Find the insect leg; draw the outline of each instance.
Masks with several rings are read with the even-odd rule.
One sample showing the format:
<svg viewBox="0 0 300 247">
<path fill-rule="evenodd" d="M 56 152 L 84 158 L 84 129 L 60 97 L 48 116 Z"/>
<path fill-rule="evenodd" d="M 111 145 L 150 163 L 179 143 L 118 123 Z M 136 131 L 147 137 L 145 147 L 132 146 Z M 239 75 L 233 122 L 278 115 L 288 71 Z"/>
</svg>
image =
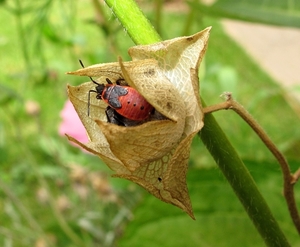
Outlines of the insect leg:
<svg viewBox="0 0 300 247">
<path fill-rule="evenodd" d="M 109 78 L 106 78 L 107 83 L 109 84 L 113 84 Z"/>
<path fill-rule="evenodd" d="M 108 123 L 116 124 L 117 125 L 121 126 L 125 126 L 124 121 L 124 117 L 123 117 L 115 111 L 112 107 L 108 106 L 105 111 L 107 118 Z"/>
<path fill-rule="evenodd" d="M 90 116 L 90 94 L 91 92 L 98 93 L 96 90 L 89 90 L 88 95 L 88 116 Z"/>
</svg>

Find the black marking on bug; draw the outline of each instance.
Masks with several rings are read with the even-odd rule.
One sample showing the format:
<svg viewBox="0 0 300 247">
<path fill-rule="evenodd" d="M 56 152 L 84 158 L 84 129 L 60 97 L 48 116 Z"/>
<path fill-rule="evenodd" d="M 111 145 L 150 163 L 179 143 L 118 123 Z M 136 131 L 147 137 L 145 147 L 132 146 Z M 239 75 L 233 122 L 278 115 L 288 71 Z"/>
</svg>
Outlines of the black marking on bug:
<svg viewBox="0 0 300 247">
<path fill-rule="evenodd" d="M 122 106 L 119 100 L 119 97 L 122 96 L 123 96 L 128 94 L 128 90 L 125 88 L 121 86 L 115 85 L 117 86 L 111 86 L 107 87 L 105 92 L 103 96 L 103 99 L 108 100 L 109 105 L 114 108 L 117 109 L 121 108 Z"/>
<path fill-rule="evenodd" d="M 158 181 L 161 182 L 162 182 L 162 178 L 160 177 L 158 177 Z"/>
</svg>

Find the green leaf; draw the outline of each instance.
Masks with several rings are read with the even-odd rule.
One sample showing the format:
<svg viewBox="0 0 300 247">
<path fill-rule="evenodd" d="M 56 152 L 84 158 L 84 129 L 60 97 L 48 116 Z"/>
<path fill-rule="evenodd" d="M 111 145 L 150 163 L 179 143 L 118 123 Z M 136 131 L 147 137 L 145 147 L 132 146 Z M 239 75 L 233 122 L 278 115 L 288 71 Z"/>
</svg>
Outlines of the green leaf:
<svg viewBox="0 0 300 247">
<path fill-rule="evenodd" d="M 244 1 L 232 0 L 220 0 L 209 6 L 201 3 L 189 3 L 193 8 L 197 8 L 200 13 L 204 14 L 209 15 L 221 18 L 227 18 L 246 21 L 276 25 L 283 26 L 296 27 L 300 27 L 300 1 L 286 1 L 282 0 L 272 1 L 264 1 L 254 0 L 256 1 L 248 0 Z"/>
</svg>

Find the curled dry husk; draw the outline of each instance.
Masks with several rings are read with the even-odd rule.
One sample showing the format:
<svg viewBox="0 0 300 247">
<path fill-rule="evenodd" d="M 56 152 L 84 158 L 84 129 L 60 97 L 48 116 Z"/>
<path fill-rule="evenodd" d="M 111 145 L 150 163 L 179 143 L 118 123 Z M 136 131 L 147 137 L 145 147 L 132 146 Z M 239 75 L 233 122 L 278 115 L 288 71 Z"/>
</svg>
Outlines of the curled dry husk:
<svg viewBox="0 0 300 247">
<path fill-rule="evenodd" d="M 115 172 L 114 177 L 125 178 L 134 182 L 145 188 L 152 194 L 163 201 L 176 205 L 194 218 L 186 182 L 186 176 L 191 142 L 193 137 L 203 126 L 203 114 L 199 97 L 198 68 L 206 50 L 210 28 L 206 29 L 192 36 L 176 38 L 150 45 L 142 45 L 133 47 L 128 50 L 133 61 L 124 62 L 119 58 L 119 62 L 99 64 L 80 69 L 69 74 L 92 77 L 99 83 L 106 83 L 105 79 L 108 78 L 114 82 L 122 77 L 132 87 L 136 89 L 157 111 L 164 115 L 168 119 L 149 121 L 135 127 L 128 127 L 118 126 L 107 122 L 105 111 L 106 106 L 105 102 L 98 100 L 91 94 L 90 116 L 87 115 L 88 97 L 88 91 L 95 88 L 94 82 L 88 82 L 76 87 L 68 86 L 69 97 L 86 129 L 91 142 L 84 145 L 68 135 L 69 139 L 89 151 L 97 155 Z"/>
</svg>

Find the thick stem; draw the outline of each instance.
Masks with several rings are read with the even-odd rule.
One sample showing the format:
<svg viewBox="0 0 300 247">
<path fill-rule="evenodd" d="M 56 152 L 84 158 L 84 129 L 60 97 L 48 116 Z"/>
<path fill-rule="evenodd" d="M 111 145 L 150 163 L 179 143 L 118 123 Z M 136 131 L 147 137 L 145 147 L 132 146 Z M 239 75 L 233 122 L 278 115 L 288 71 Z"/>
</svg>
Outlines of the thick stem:
<svg viewBox="0 0 300 247">
<path fill-rule="evenodd" d="M 134 0 L 105 0 L 106 4 L 110 7 L 111 10 L 118 19 L 128 33 L 135 44 L 150 44 L 161 41 L 160 37 L 151 24 L 145 17 L 141 10 L 137 5 Z"/>
<path fill-rule="evenodd" d="M 230 109 L 234 111 L 247 122 L 247 123 L 256 133 L 275 157 L 279 163 L 283 174 L 284 184 L 284 195 L 289 209 L 290 215 L 299 234 L 300 234 L 300 219 L 299 214 L 294 196 L 294 185 L 299 176 L 300 170 L 295 173 L 295 175 L 291 175 L 290 169 L 288 163 L 283 155 L 278 149 L 271 139 L 269 137 L 264 130 L 246 110 L 239 103 L 232 99 L 231 93 L 225 93 L 226 101 L 220 104 L 215 105 L 204 108 L 204 113 L 207 114 L 216 111 L 224 109 Z"/>
</svg>

